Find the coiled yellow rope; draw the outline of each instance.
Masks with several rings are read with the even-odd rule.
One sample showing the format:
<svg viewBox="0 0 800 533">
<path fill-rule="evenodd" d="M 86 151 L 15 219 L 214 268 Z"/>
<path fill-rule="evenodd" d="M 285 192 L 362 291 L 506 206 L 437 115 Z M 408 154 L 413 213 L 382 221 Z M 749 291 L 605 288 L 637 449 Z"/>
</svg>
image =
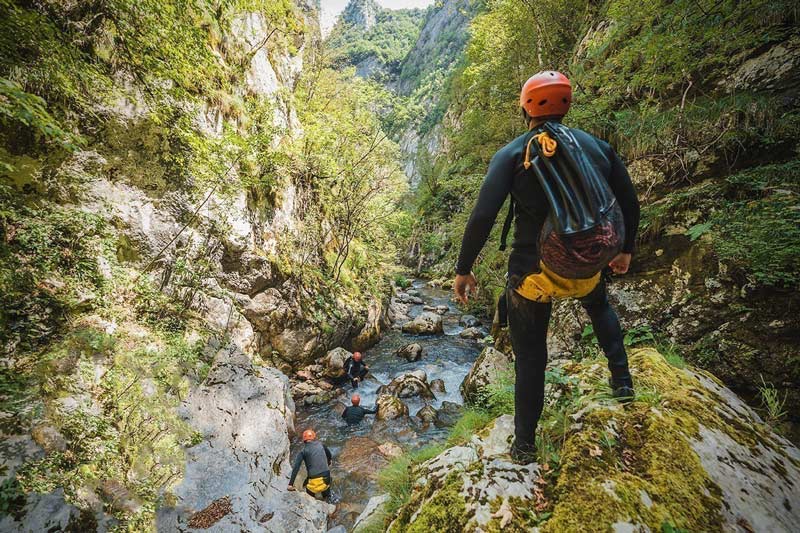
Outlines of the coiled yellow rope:
<svg viewBox="0 0 800 533">
<path fill-rule="evenodd" d="M 539 143 L 542 149 L 542 152 L 545 157 L 551 157 L 555 154 L 557 147 L 557 141 L 549 136 L 547 132 L 541 132 L 541 133 L 534 135 L 529 141 L 526 148 L 524 166 L 526 170 L 531 166 L 530 157 L 530 150 L 532 142 L 535 140 Z"/>
</svg>

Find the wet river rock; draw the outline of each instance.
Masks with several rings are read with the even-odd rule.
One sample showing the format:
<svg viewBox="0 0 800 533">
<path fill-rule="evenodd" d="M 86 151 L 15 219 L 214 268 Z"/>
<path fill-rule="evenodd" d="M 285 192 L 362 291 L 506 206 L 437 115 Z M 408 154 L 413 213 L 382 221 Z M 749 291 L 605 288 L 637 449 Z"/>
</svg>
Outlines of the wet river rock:
<svg viewBox="0 0 800 533">
<path fill-rule="evenodd" d="M 394 352 L 395 356 L 404 358 L 409 362 L 415 362 L 420 360 L 424 354 L 424 350 L 422 346 L 418 343 L 411 343 L 401 348 Z"/>
<path fill-rule="evenodd" d="M 472 315 L 466 315 L 462 316 L 459 321 L 460 325 L 466 328 L 471 328 L 476 327 L 481 325 L 481 322 L 477 318 Z"/>
<path fill-rule="evenodd" d="M 429 405 L 426 405 L 419 410 L 415 415 L 421 422 L 426 423 L 432 423 L 436 420 L 437 414 L 436 409 Z"/>
<path fill-rule="evenodd" d="M 471 339 L 481 339 L 486 336 L 486 332 L 482 328 L 478 327 L 468 327 L 461 331 L 458 335 L 462 338 Z"/>
<path fill-rule="evenodd" d="M 339 378 L 345 375 L 344 365 L 346 361 L 353 354 L 341 347 L 337 347 L 326 354 L 320 361 L 323 368 L 322 373 L 324 377 L 333 378 Z"/>
<path fill-rule="evenodd" d="M 377 397 L 376 404 L 378 411 L 375 417 L 379 420 L 391 420 L 403 417 L 408 416 L 409 410 L 406 404 L 396 396 L 389 394 L 382 394 Z"/>
<path fill-rule="evenodd" d="M 436 379 L 429 382 L 430 389 L 435 393 L 442 393 L 442 394 L 446 393 L 445 382 L 441 379 Z"/>
<path fill-rule="evenodd" d="M 383 386 L 378 389 L 378 394 L 390 394 L 400 398 L 421 397 L 425 399 L 434 399 L 435 396 L 426 380 L 426 377 L 423 371 L 419 370 L 411 373 L 403 374 L 395 378 L 387 385 Z"/>
<path fill-rule="evenodd" d="M 443 334 L 443 323 L 441 315 L 427 311 L 425 311 L 412 320 L 403 324 L 402 329 L 404 333 L 423 335 Z"/>
</svg>

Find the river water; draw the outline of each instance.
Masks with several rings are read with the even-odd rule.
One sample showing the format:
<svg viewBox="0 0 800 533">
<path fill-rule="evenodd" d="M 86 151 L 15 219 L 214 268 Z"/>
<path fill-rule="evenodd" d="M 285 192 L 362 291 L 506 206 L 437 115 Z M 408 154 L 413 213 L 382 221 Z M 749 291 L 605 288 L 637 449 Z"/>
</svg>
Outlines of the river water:
<svg viewBox="0 0 800 533">
<path fill-rule="evenodd" d="M 447 291 L 427 286 L 425 282 L 416 280 L 410 288 L 412 295 L 415 290 L 425 303 L 410 306 L 408 314 L 412 319 L 423 311 L 424 305 L 438 306 L 443 304 L 449 308 L 443 317 L 444 335 L 424 336 L 405 334 L 396 329 L 386 332 L 378 344 L 364 352 L 364 361 L 370 366 L 370 373 L 358 389 L 362 406 L 373 407 L 378 387 L 391 381 L 395 376 L 420 369 L 425 371 L 429 383 L 435 379 L 444 380 L 446 392 L 436 394 L 436 398 L 428 401 L 416 397 L 403 400 L 409 408 L 409 418 L 384 421 L 378 421 L 369 414 L 359 426 L 348 427 L 341 418 L 337 403 L 348 402 L 352 391 L 349 384 L 344 387 L 345 395 L 319 406 L 299 406 L 296 413 L 297 435 L 292 444 L 292 459 L 303 445 L 299 436 L 304 428 L 313 427 L 322 441 L 328 446 L 334 455 L 332 492 L 337 505 L 336 513 L 329 522 L 329 526 L 343 525 L 349 529 L 370 498 L 381 493 L 377 480 L 377 473 L 389 461 L 376 447 L 388 442 L 401 446 L 406 453 L 445 439 L 449 432 L 448 428 L 422 424 L 414 415 L 427 404 L 437 409 L 445 402 L 462 403 L 460 385 L 483 347 L 477 341 L 459 338 L 459 334 L 464 328 L 459 325 L 461 314 Z M 399 348 L 413 342 L 419 343 L 426 351 L 418 362 L 409 362 L 392 354 Z M 302 487 L 303 469 L 296 484 Z"/>
</svg>

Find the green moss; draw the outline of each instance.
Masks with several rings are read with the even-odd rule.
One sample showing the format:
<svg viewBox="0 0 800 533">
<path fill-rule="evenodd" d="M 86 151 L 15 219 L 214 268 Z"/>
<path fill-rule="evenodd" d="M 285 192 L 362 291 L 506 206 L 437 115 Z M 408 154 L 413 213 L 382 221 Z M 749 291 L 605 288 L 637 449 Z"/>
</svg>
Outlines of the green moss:
<svg viewBox="0 0 800 533">
<path fill-rule="evenodd" d="M 468 519 L 464 502 L 464 498 L 460 493 L 463 487 L 458 474 L 449 475 L 443 482 L 443 487 L 439 490 L 429 499 L 422 504 L 413 522 L 402 528 L 402 532 L 411 533 L 449 532 L 458 533 L 463 532 Z M 399 523 L 392 531 L 401 531 Z"/>
</svg>

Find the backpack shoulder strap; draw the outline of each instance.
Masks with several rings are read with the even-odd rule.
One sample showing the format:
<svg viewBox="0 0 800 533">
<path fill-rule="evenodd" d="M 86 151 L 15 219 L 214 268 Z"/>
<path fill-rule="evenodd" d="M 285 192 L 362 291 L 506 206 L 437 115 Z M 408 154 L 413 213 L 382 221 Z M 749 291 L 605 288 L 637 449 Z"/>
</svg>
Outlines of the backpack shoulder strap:
<svg viewBox="0 0 800 533">
<path fill-rule="evenodd" d="M 500 244 L 499 251 L 505 251 L 507 247 L 507 238 L 514 218 L 515 210 L 514 202 L 513 197 L 509 196 L 509 208 L 503 226 L 500 240 Z"/>
</svg>

